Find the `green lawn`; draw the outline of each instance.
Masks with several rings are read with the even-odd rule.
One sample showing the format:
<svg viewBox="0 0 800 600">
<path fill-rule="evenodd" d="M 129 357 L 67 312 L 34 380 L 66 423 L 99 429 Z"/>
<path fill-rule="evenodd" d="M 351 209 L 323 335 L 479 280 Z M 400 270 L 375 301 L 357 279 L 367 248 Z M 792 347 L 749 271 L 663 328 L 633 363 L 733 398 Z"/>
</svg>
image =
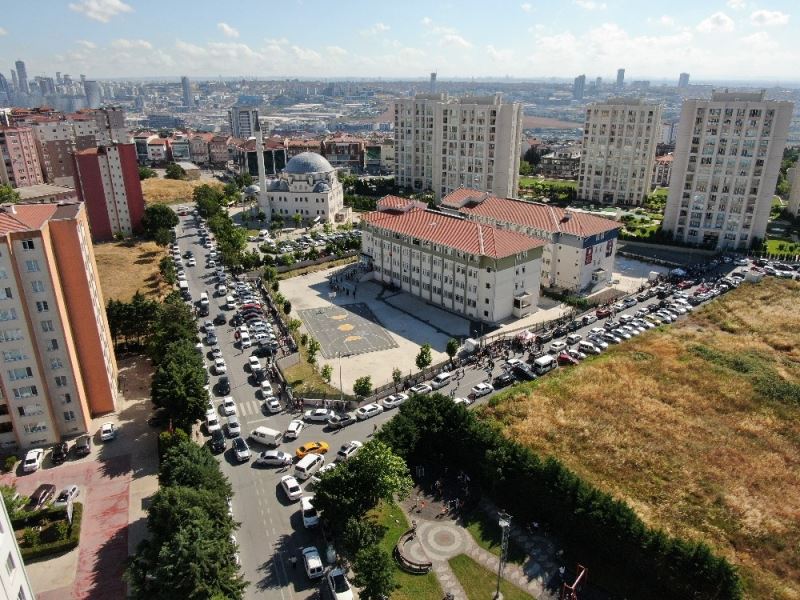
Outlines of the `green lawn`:
<svg viewBox="0 0 800 600">
<path fill-rule="evenodd" d="M 467 595 L 469 600 L 486 600 L 494 597 L 496 586 L 496 575 L 464 554 L 460 554 L 449 560 L 449 564 Z M 504 579 L 501 583 L 500 589 L 505 600 L 534 600 L 532 596 Z"/>
<path fill-rule="evenodd" d="M 392 593 L 391 600 L 441 600 L 443 592 L 433 571 L 424 575 L 414 575 L 406 573 L 398 568 L 393 558 L 395 578 L 400 587 Z M 409 524 L 404 514 L 396 504 L 383 503 L 369 514 L 387 529 L 380 546 L 391 555 L 395 545 L 400 536 L 408 530 Z"/>
<path fill-rule="evenodd" d="M 788 239 L 775 238 L 777 239 L 768 239 L 766 243 L 767 247 L 767 252 L 770 254 L 777 254 L 788 253 L 793 254 L 800 253 L 800 243 L 793 242 Z M 795 248 L 792 250 L 792 245 Z"/>
<path fill-rule="evenodd" d="M 577 188 L 577 181 L 571 180 L 547 179 L 549 178 L 542 179 L 535 177 L 520 177 L 519 182 L 519 187 L 528 187 L 537 184 L 544 184 L 561 185 L 574 188 Z"/>
<path fill-rule="evenodd" d="M 497 556 L 500 556 L 501 532 L 497 520 L 490 519 L 486 513 L 477 509 L 464 518 L 464 523 L 467 529 L 479 546 Z M 527 556 L 523 550 L 512 541 L 509 541 L 508 558 L 509 562 L 521 565 L 525 563 Z"/>
<path fill-rule="evenodd" d="M 311 365 L 308 361 L 308 354 L 305 346 L 300 346 L 300 361 L 296 364 L 287 368 L 284 372 L 287 381 L 291 384 L 293 395 L 297 397 L 324 398 L 338 399 L 341 394 L 340 390 L 325 382 L 320 372 Z M 350 395 L 344 394 L 344 399 L 349 399 Z"/>
</svg>

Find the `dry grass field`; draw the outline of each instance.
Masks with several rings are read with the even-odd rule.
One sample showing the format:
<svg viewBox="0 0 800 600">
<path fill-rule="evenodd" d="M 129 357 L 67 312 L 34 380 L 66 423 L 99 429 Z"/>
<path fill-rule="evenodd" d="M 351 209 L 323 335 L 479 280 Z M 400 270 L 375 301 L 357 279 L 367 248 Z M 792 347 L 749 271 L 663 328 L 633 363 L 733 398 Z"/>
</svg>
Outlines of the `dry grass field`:
<svg viewBox="0 0 800 600">
<path fill-rule="evenodd" d="M 701 308 L 678 325 L 642 335 L 576 367 L 510 391 L 484 412 L 504 423 L 506 433 L 543 455 L 553 455 L 602 489 L 626 500 L 647 523 L 682 537 L 704 540 L 739 567 L 748 598 L 800 599 L 800 311 L 800 283 L 769 278 L 758 285 L 747 284 Z"/>
<path fill-rule="evenodd" d="M 193 189 L 196 187 L 203 184 L 208 184 L 215 187 L 223 187 L 220 182 L 199 180 L 189 181 L 151 178 L 142 181 L 142 188 L 145 201 L 148 204 L 173 204 L 191 201 Z"/>
<path fill-rule="evenodd" d="M 110 242 L 94 245 L 95 258 L 98 266 L 101 287 L 106 302 L 111 298 L 123 301 L 129 301 L 138 289 L 148 297 L 161 297 L 170 288 L 161 279 L 158 266 L 160 259 L 166 255 L 166 250 L 157 246 L 154 242 Z"/>
</svg>

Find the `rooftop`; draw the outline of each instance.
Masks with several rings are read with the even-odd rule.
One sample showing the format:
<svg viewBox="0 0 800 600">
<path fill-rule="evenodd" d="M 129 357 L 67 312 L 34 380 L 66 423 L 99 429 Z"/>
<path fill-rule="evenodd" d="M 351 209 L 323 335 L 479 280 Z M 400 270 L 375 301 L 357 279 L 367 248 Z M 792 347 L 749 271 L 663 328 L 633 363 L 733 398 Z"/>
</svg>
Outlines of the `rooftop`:
<svg viewBox="0 0 800 600">
<path fill-rule="evenodd" d="M 20 232 L 40 229 L 44 223 L 48 221 L 55 213 L 59 205 L 55 203 L 40 204 L 6 204 L 0 205 L 0 235 L 6 235 L 13 232 Z"/>
<path fill-rule="evenodd" d="M 321 173 L 325 173 L 333 171 L 334 169 L 327 160 L 319 154 L 311 152 L 302 152 L 291 158 L 287 163 L 285 169 L 285 173 L 296 174 Z"/>
<path fill-rule="evenodd" d="M 455 249 L 474 255 L 502 258 L 544 246 L 544 242 L 525 235 L 470 221 L 436 211 L 414 208 L 406 213 L 372 212 L 362 215 L 362 221 L 379 228 Z"/>
<path fill-rule="evenodd" d="M 68 193 L 75 194 L 75 189 L 69 187 L 49 184 L 38 184 L 30 186 L 22 187 L 16 190 L 23 201 L 54 195 Z"/>
</svg>

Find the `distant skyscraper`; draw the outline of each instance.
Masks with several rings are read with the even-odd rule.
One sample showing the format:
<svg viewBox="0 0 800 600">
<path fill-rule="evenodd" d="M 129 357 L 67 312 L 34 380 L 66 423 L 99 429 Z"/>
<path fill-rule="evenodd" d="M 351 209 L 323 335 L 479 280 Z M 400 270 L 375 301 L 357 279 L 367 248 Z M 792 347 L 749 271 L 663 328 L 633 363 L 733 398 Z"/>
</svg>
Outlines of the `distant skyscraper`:
<svg viewBox="0 0 800 600">
<path fill-rule="evenodd" d="M 229 119 L 232 135 L 239 138 L 247 139 L 254 137 L 258 118 L 258 110 L 254 108 L 235 105 L 229 109 Z"/>
<path fill-rule="evenodd" d="M 19 91 L 19 82 L 17 73 L 15 69 L 11 69 L 12 83 L 14 93 Z"/>
<path fill-rule="evenodd" d="M 617 88 L 623 88 L 624 84 L 625 70 L 624 68 L 620 68 L 617 72 L 616 84 Z"/>
<path fill-rule="evenodd" d="M 182 92 L 183 102 L 183 106 L 188 107 L 193 106 L 193 100 L 191 92 L 191 84 L 189 78 L 186 76 L 181 77 Z"/>
<path fill-rule="evenodd" d="M 584 96 L 586 77 L 584 73 L 574 79 L 573 90 L 573 98 L 577 100 L 582 100 Z"/>
<path fill-rule="evenodd" d="M 437 73 L 433 71 L 430 75 L 430 88 L 429 90 L 431 94 L 437 93 L 436 92 L 436 87 Z"/>
<path fill-rule="evenodd" d="M 681 73 L 679 77 L 678 86 L 678 88 L 687 88 L 689 83 L 689 77 L 690 77 L 689 73 Z"/>
<path fill-rule="evenodd" d="M 12 92 L 11 87 L 8 82 L 5 76 L 0 73 L 0 98 L 3 98 L 6 103 L 10 103 L 11 101 Z"/>
<path fill-rule="evenodd" d="M 56 83 L 60 86 L 63 82 L 61 74 L 62 73 L 57 71 L 56 74 Z"/>
<path fill-rule="evenodd" d="M 101 91 L 99 83 L 93 80 L 84 80 L 84 87 L 85 93 L 87 100 L 87 104 L 88 108 L 99 108 L 101 103 Z"/>
<path fill-rule="evenodd" d="M 18 90 L 22 93 L 29 94 L 30 90 L 29 88 L 26 68 L 25 63 L 21 60 L 17 60 L 15 64 L 17 73 L 18 81 Z"/>
<path fill-rule="evenodd" d="M 602 77 L 597 77 L 595 81 L 595 84 L 598 89 L 601 87 L 602 83 Z"/>
</svg>

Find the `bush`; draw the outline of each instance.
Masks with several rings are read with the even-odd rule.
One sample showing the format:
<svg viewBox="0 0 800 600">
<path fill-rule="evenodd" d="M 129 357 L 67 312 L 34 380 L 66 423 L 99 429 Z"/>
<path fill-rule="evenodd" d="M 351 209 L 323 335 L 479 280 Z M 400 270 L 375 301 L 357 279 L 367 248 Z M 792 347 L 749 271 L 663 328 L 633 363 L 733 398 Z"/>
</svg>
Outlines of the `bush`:
<svg viewBox="0 0 800 600">
<path fill-rule="evenodd" d="M 16 456 L 10 455 L 4 458 L 3 464 L 3 468 L 5 472 L 9 472 L 13 470 L 18 460 Z"/>
<path fill-rule="evenodd" d="M 71 525 L 67 523 L 64 509 L 49 509 L 59 513 L 60 520 L 54 526 L 56 532 L 63 536 L 56 540 L 45 543 L 38 542 L 32 545 L 27 545 L 26 535 L 33 529 L 28 529 L 23 536 L 26 545 L 20 547 L 22 559 L 27 562 L 36 559 L 65 552 L 79 546 L 83 507 L 81 502 L 74 502 L 73 507 L 73 521 Z M 35 535 L 30 537 L 40 537 L 37 530 Z"/>
</svg>

